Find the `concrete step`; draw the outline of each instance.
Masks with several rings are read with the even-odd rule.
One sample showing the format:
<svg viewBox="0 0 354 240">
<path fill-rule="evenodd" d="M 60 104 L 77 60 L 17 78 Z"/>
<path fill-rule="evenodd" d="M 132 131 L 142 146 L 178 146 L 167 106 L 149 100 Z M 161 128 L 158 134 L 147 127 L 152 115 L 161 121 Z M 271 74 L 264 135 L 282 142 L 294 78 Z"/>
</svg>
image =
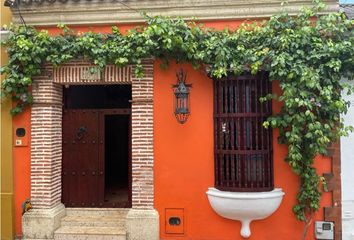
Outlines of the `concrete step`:
<svg viewBox="0 0 354 240">
<path fill-rule="evenodd" d="M 115 215 L 83 215 L 79 216 L 75 215 L 68 215 L 61 219 L 61 226 L 76 226 L 107 227 L 119 227 L 124 228 L 125 226 L 125 216 Z"/>
<path fill-rule="evenodd" d="M 102 227 L 74 226 L 62 226 L 54 232 L 54 240 L 126 240 L 126 232 L 124 228 L 118 227 Z"/>
<path fill-rule="evenodd" d="M 66 215 L 69 216 L 112 216 L 125 217 L 127 214 L 129 210 L 130 209 L 124 208 L 66 208 Z"/>
</svg>

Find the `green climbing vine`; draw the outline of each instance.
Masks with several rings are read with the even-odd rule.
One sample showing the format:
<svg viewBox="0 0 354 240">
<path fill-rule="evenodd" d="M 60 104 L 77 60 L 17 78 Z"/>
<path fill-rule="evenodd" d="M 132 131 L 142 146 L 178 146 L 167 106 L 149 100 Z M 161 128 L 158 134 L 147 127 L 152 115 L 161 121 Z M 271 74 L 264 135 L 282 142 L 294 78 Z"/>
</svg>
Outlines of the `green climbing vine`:
<svg viewBox="0 0 354 240">
<path fill-rule="evenodd" d="M 273 16 L 268 21 L 244 24 L 235 31 L 228 30 L 220 31 L 206 28 L 193 22 L 187 22 L 179 18 L 175 19 L 161 17 L 147 18 L 147 24 L 133 29 L 126 34 L 122 34 L 117 27 L 112 27 L 112 33 L 104 34 L 92 32 L 78 33 L 64 26 L 59 26 L 62 30 L 62 34 L 52 36 L 45 30 L 38 31 L 34 28 L 21 26 L 10 26 L 11 34 L 7 41 L 3 43 L 9 55 L 9 63 L 1 68 L 1 73 L 7 75 L 2 84 L 2 94 L 9 96 L 18 104 L 12 109 L 12 114 L 17 114 L 32 103 L 31 87 L 33 76 L 40 74 L 42 63 L 48 62 L 56 66 L 79 57 L 85 57 L 102 69 L 108 62 L 122 67 L 128 64 L 133 64 L 137 66 L 135 74 L 143 76 L 142 59 L 152 57 L 161 58 L 165 66 L 172 58 L 178 62 L 190 62 L 195 68 L 206 67 L 213 78 L 220 78 L 231 72 L 239 75 L 246 70 L 254 74 L 261 70 L 269 71 L 271 79 L 278 80 L 283 94 L 264 96 L 261 101 L 274 99 L 283 103 L 281 111 L 268 119 L 262 126 L 266 127 L 279 128 L 280 132 L 279 142 L 288 146 L 288 153 L 285 159 L 293 170 L 300 178 L 301 184 L 293 210 L 299 220 L 308 223 L 319 208 L 322 178 L 318 175 L 313 165 L 314 157 L 319 154 L 325 154 L 329 144 L 352 129 L 343 125 L 339 116 L 347 111 L 349 104 L 342 99 L 341 92 L 345 89 L 351 92 L 340 80 L 342 77 L 353 78 L 354 72 L 354 44 L 353 21 L 347 19 L 343 13 L 337 13 L 322 15 L 317 14 L 326 6 L 318 0 L 312 9 L 304 9 L 296 16 L 290 16 L 286 11 Z"/>
</svg>

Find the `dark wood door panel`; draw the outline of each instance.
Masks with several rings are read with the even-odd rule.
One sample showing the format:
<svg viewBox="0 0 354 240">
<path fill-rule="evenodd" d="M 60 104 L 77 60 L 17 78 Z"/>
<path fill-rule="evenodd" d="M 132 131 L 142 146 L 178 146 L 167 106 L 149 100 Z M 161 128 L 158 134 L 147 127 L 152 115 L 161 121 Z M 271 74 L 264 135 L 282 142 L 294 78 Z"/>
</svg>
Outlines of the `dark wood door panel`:
<svg viewBox="0 0 354 240">
<path fill-rule="evenodd" d="M 98 205 L 98 188 L 103 187 L 98 185 L 98 180 L 99 150 L 98 152 L 99 133 L 98 129 L 99 125 L 99 115 L 98 111 L 90 110 L 65 110 L 63 116 L 63 184 L 63 202 L 69 206 L 84 207 L 94 206 Z"/>
<path fill-rule="evenodd" d="M 121 115 L 130 116 L 130 109 L 101 109 L 97 110 L 89 109 L 72 109 L 63 111 L 63 147 L 62 170 L 62 201 L 68 207 L 131 207 L 131 148 L 130 144 L 131 138 L 131 119 L 128 123 L 130 129 L 122 135 L 128 134 L 128 177 L 129 185 L 128 189 L 129 201 L 128 205 L 117 203 L 112 204 L 105 203 L 105 137 L 105 116 L 112 115 Z M 119 126 L 116 130 L 120 131 Z"/>
</svg>

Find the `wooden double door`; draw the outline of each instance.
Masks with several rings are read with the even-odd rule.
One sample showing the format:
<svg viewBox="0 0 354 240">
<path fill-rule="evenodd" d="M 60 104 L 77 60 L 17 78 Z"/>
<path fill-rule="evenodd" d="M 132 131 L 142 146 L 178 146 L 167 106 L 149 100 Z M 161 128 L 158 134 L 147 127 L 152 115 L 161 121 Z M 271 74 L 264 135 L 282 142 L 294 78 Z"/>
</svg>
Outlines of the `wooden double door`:
<svg viewBox="0 0 354 240">
<path fill-rule="evenodd" d="M 131 176 L 130 131 L 130 109 L 106 109 L 102 110 L 88 109 L 63 110 L 63 138 L 62 183 L 62 202 L 68 207 L 131 207 Z M 125 148 L 128 147 L 126 154 L 113 161 L 127 161 L 127 169 L 117 169 L 116 174 L 114 169 L 107 169 L 107 144 L 107 131 L 118 131 L 118 136 L 126 140 Z M 125 173 L 128 178 L 126 182 L 127 200 L 118 197 L 118 198 L 108 201 L 107 198 L 106 174 L 112 174 L 109 179 L 120 178 L 119 173 Z M 107 116 L 125 117 L 128 121 L 129 126 L 124 126 L 125 131 L 119 133 L 120 129 L 118 125 L 113 129 L 107 129 L 106 122 Z M 116 147 L 113 142 L 109 144 L 114 148 L 120 148 L 118 141 Z"/>
</svg>

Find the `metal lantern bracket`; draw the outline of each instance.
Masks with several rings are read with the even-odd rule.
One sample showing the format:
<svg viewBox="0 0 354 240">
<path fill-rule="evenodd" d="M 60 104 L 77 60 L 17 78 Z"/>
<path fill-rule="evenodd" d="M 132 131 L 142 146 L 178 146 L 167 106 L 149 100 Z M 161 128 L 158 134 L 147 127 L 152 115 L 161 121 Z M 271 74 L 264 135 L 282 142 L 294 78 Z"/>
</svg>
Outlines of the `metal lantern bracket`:
<svg viewBox="0 0 354 240">
<path fill-rule="evenodd" d="M 186 72 L 182 69 L 176 73 L 177 80 L 177 84 L 173 86 L 175 100 L 174 98 L 174 113 L 176 118 L 179 123 L 184 124 L 187 120 L 190 114 L 190 89 L 192 86 L 192 84 L 186 84 L 186 80 L 187 76 Z"/>
</svg>

